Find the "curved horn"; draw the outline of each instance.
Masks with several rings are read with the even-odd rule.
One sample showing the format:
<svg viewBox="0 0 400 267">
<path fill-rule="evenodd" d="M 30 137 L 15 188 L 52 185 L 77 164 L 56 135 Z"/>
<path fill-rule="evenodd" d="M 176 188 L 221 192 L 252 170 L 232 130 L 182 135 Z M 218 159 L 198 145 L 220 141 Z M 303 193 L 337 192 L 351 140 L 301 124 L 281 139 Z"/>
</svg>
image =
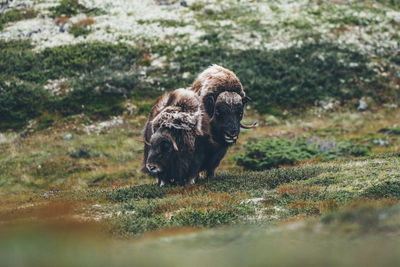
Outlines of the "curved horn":
<svg viewBox="0 0 400 267">
<path fill-rule="evenodd" d="M 173 137 L 169 134 L 167 135 L 168 137 L 171 141 L 173 145 L 173 147 L 175 151 L 179 151 L 178 147 Z"/>
<path fill-rule="evenodd" d="M 151 144 L 145 139 L 143 139 L 143 141 L 146 145 L 151 146 Z"/>
<path fill-rule="evenodd" d="M 249 129 L 256 128 L 258 126 L 258 122 L 255 122 L 251 125 L 245 125 L 241 123 L 240 122 L 240 127 L 245 129 Z"/>
</svg>

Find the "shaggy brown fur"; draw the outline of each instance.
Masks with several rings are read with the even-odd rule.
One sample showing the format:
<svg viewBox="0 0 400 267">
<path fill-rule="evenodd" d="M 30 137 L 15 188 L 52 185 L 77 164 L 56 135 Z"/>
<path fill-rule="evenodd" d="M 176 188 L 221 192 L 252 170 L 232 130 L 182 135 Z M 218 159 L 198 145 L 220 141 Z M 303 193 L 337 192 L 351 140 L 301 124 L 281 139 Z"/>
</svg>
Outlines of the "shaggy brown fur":
<svg viewBox="0 0 400 267">
<path fill-rule="evenodd" d="M 215 170 L 226 153 L 229 147 L 236 142 L 240 131 L 240 127 L 249 128 L 253 126 L 245 126 L 240 123 L 243 113 L 245 103 L 249 100 L 246 96 L 241 83 L 236 75 L 232 71 L 217 65 L 212 65 L 201 73 L 196 79 L 192 85 L 191 90 L 197 93 L 200 97 L 208 116 L 210 117 L 211 134 L 213 142 L 211 142 L 207 145 L 206 156 L 207 160 L 203 164 L 202 169 L 206 170 L 209 177 L 214 175 Z"/>
<path fill-rule="evenodd" d="M 185 184 L 186 183 L 193 183 L 197 178 L 204 156 L 204 149 L 210 135 L 209 120 L 203 109 L 202 103 L 200 99 L 194 92 L 183 89 L 178 89 L 159 98 L 150 113 L 148 121 L 146 123 L 144 131 L 145 149 L 143 162 L 145 167 L 141 170 L 158 176 L 160 185 L 171 183 Z"/>
<path fill-rule="evenodd" d="M 227 91 L 234 92 L 238 94 L 243 98 L 245 97 L 245 93 L 242 85 L 240 81 L 236 75 L 231 71 L 227 69 L 217 65 L 212 65 L 212 66 L 203 71 L 196 79 L 192 85 L 191 91 L 192 90 L 194 91 L 202 98 L 209 94 L 213 94 L 216 96 L 222 92 Z"/>
</svg>

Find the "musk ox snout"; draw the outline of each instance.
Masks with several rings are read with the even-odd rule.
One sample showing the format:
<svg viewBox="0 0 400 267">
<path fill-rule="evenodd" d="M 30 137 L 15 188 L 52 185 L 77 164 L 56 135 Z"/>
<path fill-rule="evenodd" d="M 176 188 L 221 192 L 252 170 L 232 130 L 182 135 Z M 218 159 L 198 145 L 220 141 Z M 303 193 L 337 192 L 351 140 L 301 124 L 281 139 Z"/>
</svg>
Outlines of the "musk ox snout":
<svg viewBox="0 0 400 267">
<path fill-rule="evenodd" d="M 231 133 L 225 133 L 224 136 L 225 141 L 230 144 L 233 143 L 235 143 L 236 142 L 238 138 L 238 134 L 234 133 L 233 134 Z"/>
<path fill-rule="evenodd" d="M 228 127 L 224 129 L 224 138 L 225 142 L 230 143 L 228 144 L 234 143 L 237 141 L 239 134 L 240 130 L 239 126 L 229 125 L 228 126 Z"/>
<path fill-rule="evenodd" d="M 145 165 L 147 166 L 146 167 L 150 173 L 155 174 L 157 174 L 161 172 L 161 168 L 158 165 L 149 163 Z"/>
</svg>

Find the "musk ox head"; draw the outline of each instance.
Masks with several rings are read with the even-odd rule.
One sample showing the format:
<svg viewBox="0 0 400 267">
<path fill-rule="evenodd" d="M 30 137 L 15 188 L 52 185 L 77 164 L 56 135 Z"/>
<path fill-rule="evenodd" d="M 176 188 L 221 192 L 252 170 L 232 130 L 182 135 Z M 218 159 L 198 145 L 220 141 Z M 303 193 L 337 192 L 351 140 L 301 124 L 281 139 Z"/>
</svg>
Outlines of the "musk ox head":
<svg viewBox="0 0 400 267">
<path fill-rule="evenodd" d="M 208 114 L 211 114 L 212 133 L 215 140 L 220 143 L 225 143 L 229 145 L 234 144 L 237 140 L 240 132 L 241 122 L 243 115 L 244 106 L 246 102 L 246 98 L 242 98 L 239 94 L 232 92 L 223 92 L 217 96 L 215 100 L 213 95 L 209 95 L 203 100 L 208 104 L 206 109 Z"/>
<path fill-rule="evenodd" d="M 179 150 L 176 142 L 172 136 L 171 132 L 167 129 L 166 129 L 155 132 L 152 136 L 149 143 L 150 148 L 146 162 L 146 167 L 151 174 L 155 175 L 159 175 L 164 173 L 168 173 L 171 166 L 172 160 L 176 158 L 176 154 Z"/>
</svg>

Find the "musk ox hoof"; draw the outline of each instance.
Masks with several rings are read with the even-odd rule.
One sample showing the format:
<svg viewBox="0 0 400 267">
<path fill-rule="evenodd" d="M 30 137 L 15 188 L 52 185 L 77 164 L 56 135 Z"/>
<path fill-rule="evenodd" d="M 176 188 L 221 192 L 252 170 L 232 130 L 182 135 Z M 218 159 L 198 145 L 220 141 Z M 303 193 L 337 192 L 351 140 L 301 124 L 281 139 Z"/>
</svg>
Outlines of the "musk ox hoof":
<svg viewBox="0 0 400 267">
<path fill-rule="evenodd" d="M 157 183 L 160 188 L 166 185 L 166 183 L 162 180 L 160 179 L 159 178 Z"/>
</svg>

